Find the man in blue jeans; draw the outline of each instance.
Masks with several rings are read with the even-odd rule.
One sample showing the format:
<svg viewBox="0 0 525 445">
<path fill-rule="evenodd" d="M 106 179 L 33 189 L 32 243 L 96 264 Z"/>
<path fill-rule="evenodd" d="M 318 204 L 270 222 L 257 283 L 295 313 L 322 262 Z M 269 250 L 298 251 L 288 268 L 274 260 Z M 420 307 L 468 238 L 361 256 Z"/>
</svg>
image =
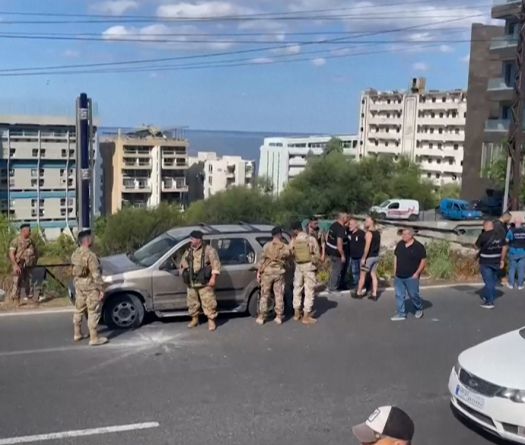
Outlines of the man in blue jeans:
<svg viewBox="0 0 525 445">
<path fill-rule="evenodd" d="M 507 287 L 514 289 L 516 282 L 516 272 L 518 276 L 517 286 L 519 290 L 523 290 L 525 281 L 525 228 L 523 225 L 523 221 L 521 217 L 515 217 L 513 221 L 515 225 L 507 232 L 506 239 L 509 245 L 509 261 L 510 261 Z"/>
<path fill-rule="evenodd" d="M 490 220 L 486 220 L 483 227 L 483 231 L 478 238 L 476 242 L 476 246 L 479 250 L 478 256 L 479 258 L 480 271 L 485 285 L 483 289 L 483 304 L 480 306 L 485 309 L 493 309 L 496 296 L 496 288 L 500 275 L 501 271 L 504 267 L 504 261 L 507 251 L 507 246 L 505 242 L 505 237 L 501 231 L 495 230 L 494 226 L 494 222 Z"/>
<path fill-rule="evenodd" d="M 421 243 L 414 239 L 414 231 L 410 228 L 402 230 L 402 239 L 397 245 L 394 253 L 395 257 L 394 269 L 395 277 L 396 307 L 398 313 L 391 318 L 392 321 L 403 321 L 407 319 L 407 314 L 405 300 L 407 294 L 415 309 L 415 316 L 418 320 L 423 317 L 423 303 L 420 297 L 420 292 L 419 287 L 420 277 L 426 266 L 426 249 Z"/>
</svg>

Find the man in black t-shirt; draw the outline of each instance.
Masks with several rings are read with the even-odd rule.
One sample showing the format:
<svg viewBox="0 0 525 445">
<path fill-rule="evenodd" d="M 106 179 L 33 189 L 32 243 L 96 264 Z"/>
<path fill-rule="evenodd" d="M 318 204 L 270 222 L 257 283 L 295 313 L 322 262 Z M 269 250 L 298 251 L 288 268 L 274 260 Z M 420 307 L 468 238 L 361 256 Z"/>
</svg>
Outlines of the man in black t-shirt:
<svg viewBox="0 0 525 445">
<path fill-rule="evenodd" d="M 501 230 L 496 230 L 495 225 L 493 221 L 488 220 L 484 222 L 483 231 L 478 238 L 476 242 L 476 246 L 479 250 L 478 256 L 479 260 L 480 270 L 485 286 L 483 290 L 484 303 L 480 306 L 485 309 L 493 309 L 496 296 L 496 287 L 501 275 L 501 271 L 504 267 L 505 258 L 508 247 L 506 244 L 505 236 Z"/>
<path fill-rule="evenodd" d="M 420 297 L 420 277 L 426 266 L 426 249 L 421 243 L 414 239 L 414 232 L 412 228 L 403 229 L 402 235 L 402 239 L 397 245 L 395 251 L 395 285 L 397 314 L 390 319 L 393 321 L 399 321 L 406 320 L 407 314 L 405 303 L 405 298 L 407 293 L 416 311 L 414 316 L 418 319 L 423 318 L 423 303 Z"/>
<path fill-rule="evenodd" d="M 348 271 L 352 278 L 352 285 L 357 286 L 359 281 L 361 265 L 361 260 L 364 254 L 365 244 L 365 232 L 359 228 L 359 222 L 354 218 L 350 218 L 348 225 L 349 229 L 347 234 L 349 243 L 348 246 Z"/>
<path fill-rule="evenodd" d="M 346 226 L 348 219 L 348 215 L 345 213 L 340 213 L 337 220 L 332 224 L 329 230 L 326 241 L 326 255 L 329 257 L 331 265 L 331 271 L 328 289 L 331 292 L 335 292 L 339 290 L 343 290 L 345 285 L 346 267 L 346 255 L 348 243 L 348 238 L 346 232 Z"/>
</svg>

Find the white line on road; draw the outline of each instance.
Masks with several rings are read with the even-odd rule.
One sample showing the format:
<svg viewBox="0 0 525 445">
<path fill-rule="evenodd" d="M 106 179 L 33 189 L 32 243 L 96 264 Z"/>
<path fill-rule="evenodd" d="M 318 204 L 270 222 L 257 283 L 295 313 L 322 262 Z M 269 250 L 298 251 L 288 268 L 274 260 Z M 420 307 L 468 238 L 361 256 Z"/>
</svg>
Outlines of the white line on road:
<svg viewBox="0 0 525 445">
<path fill-rule="evenodd" d="M 69 308 L 46 309 L 22 310 L 16 311 L 0 312 L 0 318 L 5 317 L 30 316 L 39 315 L 37 316 L 44 315 L 65 314 L 74 313 L 74 307 L 67 307 Z"/>
<path fill-rule="evenodd" d="M 88 429 L 52 433 L 8 438 L 0 439 L 0 445 L 9 445 L 63 439 L 75 437 L 80 437 L 113 433 L 140 430 L 156 428 L 161 425 L 157 422 L 146 422 L 133 424 L 112 426 Z"/>
</svg>

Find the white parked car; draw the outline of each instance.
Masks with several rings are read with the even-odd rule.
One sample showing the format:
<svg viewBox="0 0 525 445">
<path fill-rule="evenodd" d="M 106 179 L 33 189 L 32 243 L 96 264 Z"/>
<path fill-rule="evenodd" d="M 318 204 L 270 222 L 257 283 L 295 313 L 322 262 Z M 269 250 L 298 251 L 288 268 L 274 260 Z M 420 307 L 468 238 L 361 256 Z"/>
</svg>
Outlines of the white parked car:
<svg viewBox="0 0 525 445">
<path fill-rule="evenodd" d="M 418 200 L 402 199 L 390 199 L 377 206 L 370 207 L 370 213 L 377 215 L 379 219 L 394 219 L 415 221 L 419 219 L 420 208 Z"/>
<path fill-rule="evenodd" d="M 484 342 L 461 353 L 458 358 L 458 362 L 452 370 L 449 381 L 449 389 L 453 406 L 463 415 L 484 429 L 499 437 L 521 444 L 525 444 L 525 327 L 494 338 Z"/>
</svg>

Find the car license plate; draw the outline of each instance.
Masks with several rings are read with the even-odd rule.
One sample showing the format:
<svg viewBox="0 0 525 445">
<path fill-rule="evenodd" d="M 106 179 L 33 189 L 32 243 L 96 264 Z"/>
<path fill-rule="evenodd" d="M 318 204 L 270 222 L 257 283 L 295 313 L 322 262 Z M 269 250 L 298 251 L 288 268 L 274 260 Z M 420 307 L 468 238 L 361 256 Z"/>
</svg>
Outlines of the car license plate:
<svg viewBox="0 0 525 445">
<path fill-rule="evenodd" d="M 470 391 L 462 386 L 458 384 L 456 388 L 455 395 L 464 402 L 471 406 L 475 408 L 482 409 L 484 408 L 484 398 L 481 396 L 475 394 Z"/>
</svg>

